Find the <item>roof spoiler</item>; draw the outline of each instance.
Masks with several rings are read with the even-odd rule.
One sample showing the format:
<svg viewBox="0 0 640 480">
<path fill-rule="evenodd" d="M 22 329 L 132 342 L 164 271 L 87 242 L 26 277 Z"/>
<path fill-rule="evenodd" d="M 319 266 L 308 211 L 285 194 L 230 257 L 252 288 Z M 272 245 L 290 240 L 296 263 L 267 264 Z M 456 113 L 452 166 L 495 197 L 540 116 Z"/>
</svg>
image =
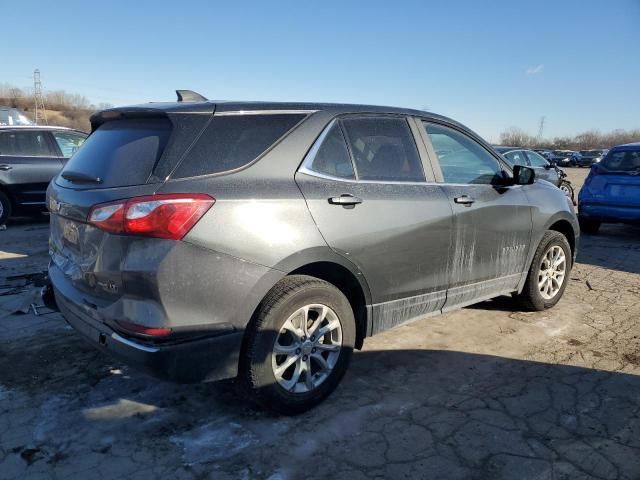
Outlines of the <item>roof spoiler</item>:
<svg viewBox="0 0 640 480">
<path fill-rule="evenodd" d="M 176 90 L 177 98 L 177 102 L 205 102 L 209 100 L 201 95 L 191 90 Z"/>
</svg>

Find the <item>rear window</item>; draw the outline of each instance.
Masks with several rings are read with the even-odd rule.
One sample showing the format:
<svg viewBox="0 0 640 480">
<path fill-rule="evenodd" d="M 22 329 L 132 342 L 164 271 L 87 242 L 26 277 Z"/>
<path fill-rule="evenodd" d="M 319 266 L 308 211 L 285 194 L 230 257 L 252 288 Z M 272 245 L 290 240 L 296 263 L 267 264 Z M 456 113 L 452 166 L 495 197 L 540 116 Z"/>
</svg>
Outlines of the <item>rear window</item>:
<svg viewBox="0 0 640 480">
<path fill-rule="evenodd" d="M 250 115 L 223 115 L 215 116 L 197 143 L 177 168 L 171 178 L 182 178 L 220 173 L 236 169 L 245 166 L 260 156 L 303 119 L 306 114 L 252 114 Z"/>
<path fill-rule="evenodd" d="M 611 151 L 600 163 L 600 165 L 611 171 L 623 171 L 625 172 L 640 171 L 640 149 L 638 150 L 631 150 Z"/>
<path fill-rule="evenodd" d="M 75 172 L 101 178 L 102 182 L 98 184 L 90 184 L 74 185 L 86 188 L 102 188 L 134 185 L 146 183 L 156 163 L 161 156 L 171 132 L 171 122 L 167 119 L 126 119 L 107 122 L 102 125 L 93 133 L 89 136 L 81 148 L 73 155 L 64 168 L 63 172 Z M 59 182 L 67 182 L 59 178 Z"/>
</svg>

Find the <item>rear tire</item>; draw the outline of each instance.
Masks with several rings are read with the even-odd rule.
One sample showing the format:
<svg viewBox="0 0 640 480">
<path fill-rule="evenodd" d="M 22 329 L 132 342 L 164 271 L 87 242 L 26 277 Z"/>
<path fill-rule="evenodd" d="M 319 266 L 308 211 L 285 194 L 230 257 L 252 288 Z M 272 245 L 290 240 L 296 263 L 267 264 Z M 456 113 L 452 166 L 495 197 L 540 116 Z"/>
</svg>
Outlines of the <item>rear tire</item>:
<svg viewBox="0 0 640 480">
<path fill-rule="evenodd" d="M 12 212 L 12 207 L 11 202 L 7 195 L 0 191 L 0 226 L 4 225 L 10 216 Z"/>
<path fill-rule="evenodd" d="M 356 337 L 354 315 L 349 302 L 343 293 L 330 283 L 310 276 L 294 275 L 283 279 L 274 286 L 261 303 L 256 314 L 247 328 L 246 339 L 240 366 L 240 381 L 251 398 L 263 407 L 284 415 L 295 415 L 307 411 L 322 401 L 337 387 L 349 365 Z"/>
<path fill-rule="evenodd" d="M 546 231 L 537 249 L 530 267 L 526 281 L 522 291 L 517 297 L 520 304 L 527 310 L 541 311 L 553 307 L 561 298 L 567 285 L 572 265 L 572 257 L 570 245 L 564 235 L 556 231 Z"/>
<path fill-rule="evenodd" d="M 581 231 L 588 234 L 596 234 L 601 226 L 600 222 L 584 218 L 579 216 L 578 218 Z"/>
</svg>

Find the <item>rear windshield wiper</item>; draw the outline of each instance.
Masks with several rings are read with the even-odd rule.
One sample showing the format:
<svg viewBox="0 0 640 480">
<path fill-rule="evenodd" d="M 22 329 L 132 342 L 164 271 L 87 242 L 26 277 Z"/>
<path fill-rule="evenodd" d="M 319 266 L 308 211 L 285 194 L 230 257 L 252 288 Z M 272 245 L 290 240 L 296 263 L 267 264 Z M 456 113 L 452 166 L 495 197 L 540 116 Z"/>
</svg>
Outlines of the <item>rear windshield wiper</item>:
<svg viewBox="0 0 640 480">
<path fill-rule="evenodd" d="M 101 183 L 102 179 L 94 175 L 79 172 L 71 171 L 65 171 L 60 175 L 65 179 L 71 182 L 76 183 Z"/>
</svg>

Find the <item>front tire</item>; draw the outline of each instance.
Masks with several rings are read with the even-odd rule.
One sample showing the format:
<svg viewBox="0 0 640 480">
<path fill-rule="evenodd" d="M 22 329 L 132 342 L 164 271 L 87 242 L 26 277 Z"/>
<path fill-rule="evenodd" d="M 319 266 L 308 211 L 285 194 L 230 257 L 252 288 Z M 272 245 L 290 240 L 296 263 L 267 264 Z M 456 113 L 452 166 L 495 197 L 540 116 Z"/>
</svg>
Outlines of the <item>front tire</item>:
<svg viewBox="0 0 640 480">
<path fill-rule="evenodd" d="M 355 322 L 351 305 L 343 293 L 330 283 L 310 276 L 295 275 L 284 278 L 273 287 L 261 303 L 256 314 L 247 328 L 247 334 L 240 367 L 240 379 L 252 399 L 264 407 L 281 414 L 294 415 L 307 411 L 325 399 L 337 386 L 348 368 L 355 342 Z"/>
<path fill-rule="evenodd" d="M 525 309 L 530 310 L 541 311 L 552 307 L 561 299 L 567 284 L 572 264 L 571 248 L 565 236 L 557 231 L 546 231 L 537 249 L 530 267 L 526 281 L 522 291 L 518 296 L 518 300 Z"/>
</svg>

